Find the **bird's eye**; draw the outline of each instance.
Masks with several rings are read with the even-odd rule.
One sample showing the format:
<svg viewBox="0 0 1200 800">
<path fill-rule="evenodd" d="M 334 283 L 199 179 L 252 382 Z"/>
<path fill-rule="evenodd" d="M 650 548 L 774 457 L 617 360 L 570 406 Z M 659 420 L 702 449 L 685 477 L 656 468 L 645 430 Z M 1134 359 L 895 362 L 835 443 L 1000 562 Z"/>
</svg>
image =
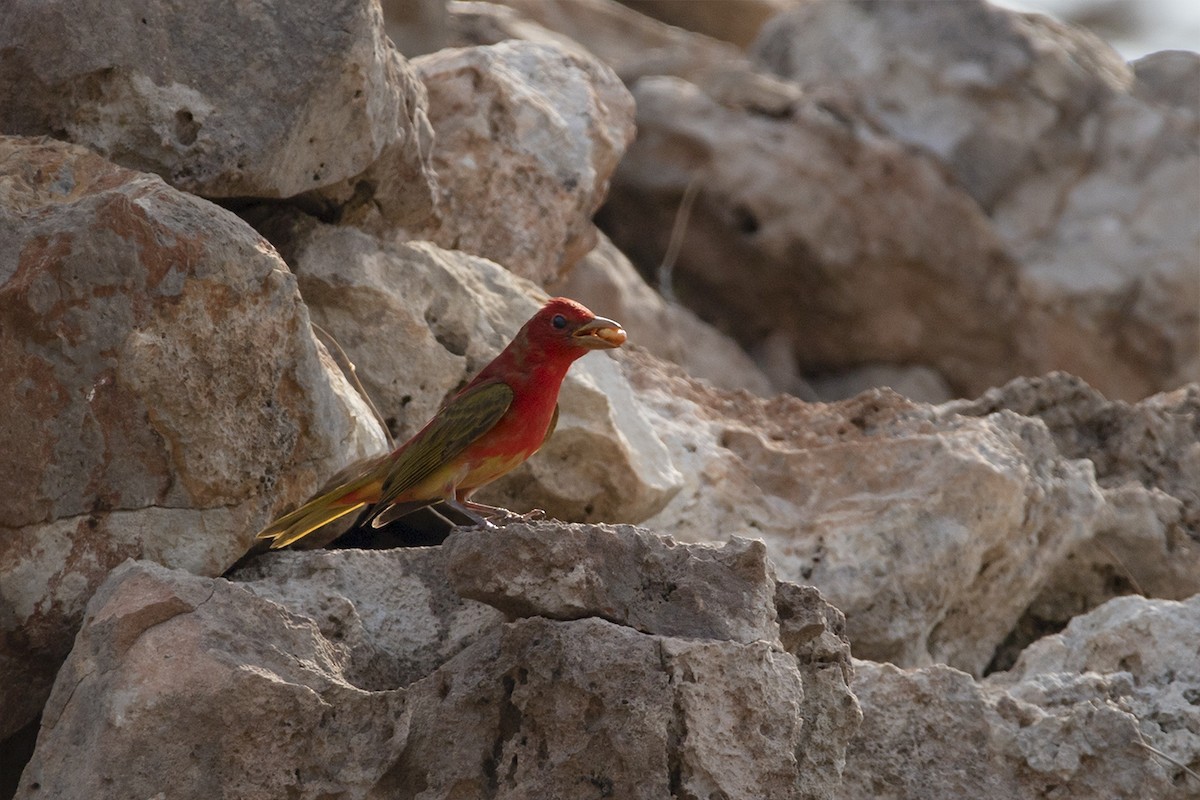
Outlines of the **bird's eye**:
<svg viewBox="0 0 1200 800">
<path fill-rule="evenodd" d="M 552 319 L 552 324 L 554 328 L 558 329 L 562 329 L 566 327 L 567 323 L 566 318 L 561 314 L 556 314 Z"/>
</svg>

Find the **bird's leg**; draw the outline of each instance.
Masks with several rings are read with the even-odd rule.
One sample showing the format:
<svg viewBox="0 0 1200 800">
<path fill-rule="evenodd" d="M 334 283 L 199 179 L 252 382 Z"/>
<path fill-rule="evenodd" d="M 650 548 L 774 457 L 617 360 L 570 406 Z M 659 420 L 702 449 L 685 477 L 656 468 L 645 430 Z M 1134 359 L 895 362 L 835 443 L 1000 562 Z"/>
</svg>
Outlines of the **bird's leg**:
<svg viewBox="0 0 1200 800">
<path fill-rule="evenodd" d="M 494 530 L 497 526 L 486 516 L 481 514 L 472 507 L 476 504 L 469 504 L 456 499 L 445 499 L 440 504 L 468 521 L 475 526 Z"/>
<path fill-rule="evenodd" d="M 474 502 L 461 497 L 455 501 L 455 505 L 462 508 L 466 512 L 476 515 L 488 520 L 498 520 L 505 523 L 516 521 L 532 521 L 545 518 L 546 512 L 541 509 L 534 509 L 524 514 L 519 514 L 504 508 Z"/>
</svg>

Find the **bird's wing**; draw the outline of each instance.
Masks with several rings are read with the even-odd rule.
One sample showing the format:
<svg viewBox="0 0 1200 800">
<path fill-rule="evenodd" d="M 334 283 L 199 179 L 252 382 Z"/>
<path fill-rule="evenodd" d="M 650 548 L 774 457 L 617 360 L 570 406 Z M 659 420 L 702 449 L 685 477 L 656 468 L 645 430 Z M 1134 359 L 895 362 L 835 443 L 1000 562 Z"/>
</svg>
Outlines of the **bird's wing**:
<svg viewBox="0 0 1200 800">
<path fill-rule="evenodd" d="M 514 396 L 513 389 L 502 381 L 481 385 L 453 399 L 436 414 L 433 420 L 412 439 L 397 456 L 390 469 L 371 519 L 372 527 L 379 527 L 380 515 L 406 491 L 417 485 L 457 456 L 494 426 L 509 408 Z"/>
</svg>

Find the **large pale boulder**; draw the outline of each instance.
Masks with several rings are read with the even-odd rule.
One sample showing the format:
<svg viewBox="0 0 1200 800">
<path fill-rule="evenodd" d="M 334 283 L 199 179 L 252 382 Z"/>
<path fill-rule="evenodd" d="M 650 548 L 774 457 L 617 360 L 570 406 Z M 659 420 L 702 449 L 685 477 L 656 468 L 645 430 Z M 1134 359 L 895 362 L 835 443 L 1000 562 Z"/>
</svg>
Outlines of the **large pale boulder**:
<svg viewBox="0 0 1200 800">
<path fill-rule="evenodd" d="M 147 0 L 124 3 L 117 11 L 101 0 L 65 4 L 18 0 L 5 4 L 0 39 L 0 133 L 53 136 L 84 144 L 124 166 L 159 174 L 175 187 L 210 197 L 289 197 L 357 176 L 373 164 L 386 147 L 417 136 L 420 84 L 387 40 L 377 1 L 346 0 L 309 7 L 281 1 L 253 5 Z M 428 176 L 418 167 L 419 180 L 408 188 L 429 201 Z"/>
<path fill-rule="evenodd" d="M 685 193 L 697 192 L 674 269 L 673 290 L 682 302 L 753 351 L 773 337 L 790 347 L 789 360 L 804 372 L 831 372 L 871 362 L 921 364 L 936 369 L 958 391 L 977 393 L 1033 366 L 1033 357 L 1018 350 L 1011 334 L 1020 317 L 1016 262 L 1007 254 L 983 211 L 933 160 L 850 121 L 836 103 L 802 95 L 794 85 L 736 70 L 696 84 L 670 77 L 644 77 L 634 85 L 639 136 L 614 175 L 611 197 L 598 221 L 621 250 L 645 270 L 661 263 Z"/>
<path fill-rule="evenodd" d="M 226 580 L 202 578 L 146 562 L 129 562 L 116 570 L 90 603 L 87 619 L 44 712 L 37 750 L 24 772 L 17 798 L 152 797 L 169 789 L 172 797 L 319 798 L 351 790 L 361 798 L 405 749 L 407 734 L 406 696 L 400 688 L 369 692 L 350 683 L 342 673 L 340 655 L 314 622 Z"/>
<path fill-rule="evenodd" d="M 1091 536 L 1104 504 L 1089 461 L 1063 457 L 1042 421 L 1003 411 L 980 417 L 947 414 L 881 390 L 835 404 L 807 404 L 784 395 L 771 400 L 712 389 L 633 352 L 624 360 L 638 396 L 684 477 L 684 489 L 645 525 L 690 542 L 732 535 L 762 538 L 782 579 L 815 585 L 845 613 L 855 655 L 912 666 L 941 661 L 978 674 L 1067 555 Z"/>
<path fill-rule="evenodd" d="M 0 448 L 5 466 L 0 472 L 0 632 L 0 740 L 37 715 L 83 614 L 84 604 L 111 568 L 133 556 L 207 575 L 220 574 L 242 555 L 278 502 L 294 502 L 312 490 L 321 476 L 383 447 L 382 435 L 359 399 L 313 338 L 294 278 L 269 244 L 230 212 L 166 186 L 159 178 L 119 168 L 79 146 L 0 136 L 0 407 Z"/>
<path fill-rule="evenodd" d="M 1059 629 L 1073 617 L 1095 607 L 1117 595 L 1131 592 L 1178 601 L 1200 592 L 1200 384 L 1193 384 L 1133 404 L 1108 400 L 1077 377 L 1058 373 L 1035 379 L 1021 378 L 972 400 L 947 404 L 946 412 L 967 415 L 986 415 L 1005 409 L 1043 420 L 1063 455 L 1091 460 L 1105 503 L 1093 539 L 1080 544 L 1052 575 L 1029 609 L 1011 645 L 1016 650 L 1046 631 Z"/>
<path fill-rule="evenodd" d="M 546 298 L 541 290 L 490 261 L 423 242 L 398 244 L 355 229 L 327 225 L 288 215 L 263 224 L 295 269 L 314 321 L 333 334 L 357 367 L 357 373 L 398 440 L 403 441 L 425 424 L 448 396 L 459 389 L 497 354 Z M 678 488 L 681 479 L 658 435 L 649 425 L 620 370 L 607 354 L 590 354 L 572 366 L 560 394 L 561 414 L 554 435 L 529 462 L 480 493 L 478 498 L 517 510 L 541 508 L 560 520 L 638 522 L 662 508 Z M 591 309 L 600 315 L 615 316 L 602 307 Z"/>
<path fill-rule="evenodd" d="M 980 682 L 943 665 L 908 671 L 891 666 L 856 661 L 855 689 L 863 706 L 864 722 L 848 751 L 843 784 L 836 797 L 846 800 L 922 797 L 934 800 L 977 796 L 1023 799 L 1088 798 L 1183 800 L 1197 796 L 1196 766 L 1200 766 L 1200 714 L 1194 699 L 1200 695 L 1200 670 L 1195 643 L 1200 637 L 1200 595 L 1183 603 L 1132 597 L 1116 599 L 1074 620 L 1063 633 L 1030 645 L 1012 672 L 996 674 Z"/>
<path fill-rule="evenodd" d="M 461 535 L 452 547 L 385 553 L 345 551 L 265 554 L 239 569 L 234 582 L 206 579 L 139 561 L 119 567 L 92 600 L 86 623 L 49 703 L 37 747 L 16 795 L 23 800 L 101 795 L 152 796 L 167 784 L 177 798 L 380 797 L 413 794 L 422 798 L 714 795 L 736 798 L 832 798 L 860 712 L 848 685 L 848 648 L 836 612 L 813 591 L 775 582 L 758 546 L 736 541 L 723 548 L 681 546 L 634 529 L 528 525 Z M 517 596 L 530 579 L 529 555 L 549 552 L 565 534 L 568 548 L 603 541 L 586 568 L 595 597 L 621 597 L 639 572 L 633 553 L 658 554 L 658 612 L 630 620 L 637 628 L 588 613 L 569 620 L 550 620 L 529 607 L 513 618 L 454 596 L 438 569 L 477 551 L 492 569 L 498 598 Z M 542 598 L 571 598 L 579 589 L 579 572 L 549 561 L 538 575 Z M 762 638 L 738 642 L 714 621 L 755 619 Z M 686 639 L 663 632 L 683 628 Z"/>
<path fill-rule="evenodd" d="M 412 61 L 429 92 L 429 118 L 437 139 L 432 158 L 440 181 L 437 219 L 429 225 L 407 227 L 406 238 L 425 239 L 499 262 L 517 274 L 543 285 L 561 275 L 596 243 L 591 217 L 605 197 L 610 176 L 633 134 L 633 101 L 611 68 L 582 51 L 548 43 L 509 41 L 491 46 L 443 50 Z"/>
<path fill-rule="evenodd" d="M 1021 264 L 1021 286 L 1028 307 L 1010 333 L 1017 348 L 1035 356 L 1034 370 L 1011 369 L 1009 377 L 1061 368 L 1077 374 L 1110 396 L 1132 401 L 1200 377 L 1200 269 L 1200 118 L 1196 113 L 1196 53 L 1149 61 L 1136 72 L 1114 50 L 1091 34 L 1044 17 L 1003 10 L 982 0 L 950 3 L 805 3 L 771 20 L 753 50 L 760 64 L 814 92 L 832 91 L 856 97 L 856 117 L 939 159 L 988 214 L 1009 255 Z"/>
</svg>

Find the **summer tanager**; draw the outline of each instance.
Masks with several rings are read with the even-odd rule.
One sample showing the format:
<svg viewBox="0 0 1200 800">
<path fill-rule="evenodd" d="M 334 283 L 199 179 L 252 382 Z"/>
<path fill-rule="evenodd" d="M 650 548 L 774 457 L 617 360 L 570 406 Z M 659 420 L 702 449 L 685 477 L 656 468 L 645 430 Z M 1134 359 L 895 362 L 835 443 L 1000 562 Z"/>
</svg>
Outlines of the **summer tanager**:
<svg viewBox="0 0 1200 800">
<path fill-rule="evenodd" d="M 388 455 L 371 461 L 361 473 L 279 518 L 258 534 L 258 539 L 270 539 L 272 549 L 288 546 L 327 524 L 369 505 L 367 520 L 374 529 L 421 508 L 443 503 L 474 522 L 485 525 L 488 516 L 509 512 L 469 501 L 475 490 L 509 472 L 534 454 L 551 434 L 558 419 L 557 400 L 561 383 L 573 361 L 592 350 L 620 347 L 627 334 L 614 320 L 598 317 L 580 303 L 557 297 L 547 302 L 519 331 L 512 342 L 459 393 L 450 399 L 420 431 Z"/>
</svg>

